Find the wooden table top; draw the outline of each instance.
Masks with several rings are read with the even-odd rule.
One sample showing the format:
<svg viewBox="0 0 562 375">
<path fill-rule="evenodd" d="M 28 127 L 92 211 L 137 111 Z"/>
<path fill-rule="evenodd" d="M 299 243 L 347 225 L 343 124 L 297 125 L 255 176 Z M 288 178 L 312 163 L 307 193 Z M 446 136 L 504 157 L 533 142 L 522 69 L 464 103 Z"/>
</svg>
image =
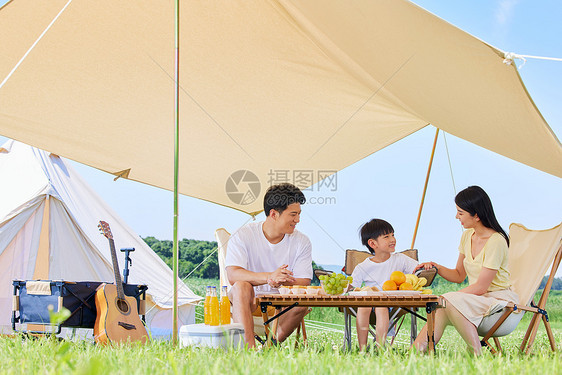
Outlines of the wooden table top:
<svg viewBox="0 0 562 375">
<path fill-rule="evenodd" d="M 416 294 L 418 295 L 380 295 L 360 296 L 348 295 L 336 296 L 314 295 L 295 295 L 289 294 L 285 295 L 275 294 L 257 296 L 256 298 L 258 303 L 266 303 L 275 306 L 289 306 L 296 303 L 302 306 L 339 307 L 372 306 L 403 307 L 425 307 L 429 303 L 435 303 L 442 304 L 442 297 L 434 295 Z"/>
</svg>

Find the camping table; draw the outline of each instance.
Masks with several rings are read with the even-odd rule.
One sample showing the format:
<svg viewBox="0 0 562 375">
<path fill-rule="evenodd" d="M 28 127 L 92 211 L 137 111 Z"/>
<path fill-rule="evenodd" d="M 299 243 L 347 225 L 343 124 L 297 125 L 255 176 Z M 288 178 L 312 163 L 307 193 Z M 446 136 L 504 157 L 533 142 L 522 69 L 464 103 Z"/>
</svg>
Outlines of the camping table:
<svg viewBox="0 0 562 375">
<path fill-rule="evenodd" d="M 428 341 L 429 352 L 433 352 L 435 347 L 434 338 L 434 327 L 435 311 L 437 307 L 442 307 L 443 303 L 442 297 L 433 295 L 407 295 L 399 296 L 395 295 L 351 296 L 347 295 L 339 296 L 309 295 L 289 295 L 271 294 L 257 297 L 256 299 L 261 308 L 266 333 L 269 341 L 270 335 L 269 323 L 273 322 L 272 333 L 276 335 L 278 320 L 279 316 L 295 306 L 310 307 L 336 307 L 340 308 L 355 307 L 391 307 L 414 308 L 425 308 L 427 313 Z M 267 311 L 267 306 L 272 306 L 276 308 L 276 313 L 273 317 L 269 317 Z M 351 337 L 346 337 L 346 341 L 349 349 L 351 346 Z M 290 308 L 280 311 L 284 307 Z"/>
</svg>

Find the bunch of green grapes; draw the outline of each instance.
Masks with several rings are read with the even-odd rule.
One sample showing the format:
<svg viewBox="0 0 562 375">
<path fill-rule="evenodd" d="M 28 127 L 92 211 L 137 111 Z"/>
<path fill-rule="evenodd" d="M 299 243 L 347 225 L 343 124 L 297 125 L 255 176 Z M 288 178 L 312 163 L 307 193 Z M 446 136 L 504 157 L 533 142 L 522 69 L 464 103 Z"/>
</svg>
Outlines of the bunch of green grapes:
<svg viewBox="0 0 562 375">
<path fill-rule="evenodd" d="M 339 295 L 345 292 L 349 284 L 351 284 L 354 279 L 350 276 L 346 276 L 343 274 L 332 273 L 327 275 L 320 275 L 319 278 L 325 292 L 330 295 Z"/>
</svg>

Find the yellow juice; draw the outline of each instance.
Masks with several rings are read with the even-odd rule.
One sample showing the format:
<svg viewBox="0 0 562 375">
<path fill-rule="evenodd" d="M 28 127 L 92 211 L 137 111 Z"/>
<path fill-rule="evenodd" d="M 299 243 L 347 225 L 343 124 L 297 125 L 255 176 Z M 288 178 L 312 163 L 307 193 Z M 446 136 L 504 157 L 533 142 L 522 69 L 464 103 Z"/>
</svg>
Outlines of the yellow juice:
<svg viewBox="0 0 562 375">
<path fill-rule="evenodd" d="M 231 320 L 230 303 L 228 296 L 226 292 L 226 287 L 223 287 L 222 294 L 221 292 L 220 309 L 220 323 L 221 325 L 230 324 Z"/>
<path fill-rule="evenodd" d="M 207 325 L 211 324 L 210 323 L 210 296 L 206 296 L 205 298 L 204 307 L 204 323 Z"/>
<path fill-rule="evenodd" d="M 210 323 L 210 301 L 211 297 L 210 293 L 211 288 L 209 287 L 207 287 L 206 295 L 204 305 L 204 324 L 209 325 Z"/>
<path fill-rule="evenodd" d="M 219 325 L 220 321 L 219 314 L 219 304 L 218 297 L 214 296 L 212 296 L 210 302 L 210 323 L 208 323 L 212 326 L 216 326 Z"/>
</svg>

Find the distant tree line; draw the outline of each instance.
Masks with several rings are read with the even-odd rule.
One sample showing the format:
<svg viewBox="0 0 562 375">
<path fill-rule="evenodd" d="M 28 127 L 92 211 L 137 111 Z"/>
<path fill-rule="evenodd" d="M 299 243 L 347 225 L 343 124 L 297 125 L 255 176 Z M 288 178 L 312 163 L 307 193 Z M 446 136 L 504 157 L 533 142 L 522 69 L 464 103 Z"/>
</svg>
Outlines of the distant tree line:
<svg viewBox="0 0 562 375">
<path fill-rule="evenodd" d="M 552 285 L 551 290 L 562 290 L 562 278 L 556 278 L 556 276 L 553 280 L 553 284 Z M 548 276 L 545 276 L 542 281 L 539 287 L 539 289 L 544 289 L 544 288 L 546 285 L 548 278 Z"/>
<path fill-rule="evenodd" d="M 193 272 L 192 277 L 207 278 L 218 278 L 219 273 L 219 269 L 217 251 L 217 242 L 213 241 L 201 241 L 190 239 L 182 239 L 178 244 L 179 253 L 178 264 L 178 277 L 183 278 L 190 274 L 194 269 L 198 265 L 207 257 L 209 258 Z M 173 264 L 173 241 L 169 240 L 159 240 L 154 237 L 150 236 L 143 239 L 152 250 L 172 269 Z"/>
<path fill-rule="evenodd" d="M 178 276 L 183 279 L 193 271 L 190 277 L 201 278 L 219 278 L 219 271 L 217 241 L 204 241 L 189 239 L 182 239 L 178 244 L 179 251 L 178 268 Z M 171 269 L 173 265 L 173 241 L 167 240 L 159 240 L 152 236 L 143 238 L 143 240 Z M 322 269 L 322 268 L 313 261 L 313 269 Z M 195 268 L 207 258 L 207 260 L 196 269 Z M 134 259 L 134 253 L 130 256 Z"/>
</svg>

